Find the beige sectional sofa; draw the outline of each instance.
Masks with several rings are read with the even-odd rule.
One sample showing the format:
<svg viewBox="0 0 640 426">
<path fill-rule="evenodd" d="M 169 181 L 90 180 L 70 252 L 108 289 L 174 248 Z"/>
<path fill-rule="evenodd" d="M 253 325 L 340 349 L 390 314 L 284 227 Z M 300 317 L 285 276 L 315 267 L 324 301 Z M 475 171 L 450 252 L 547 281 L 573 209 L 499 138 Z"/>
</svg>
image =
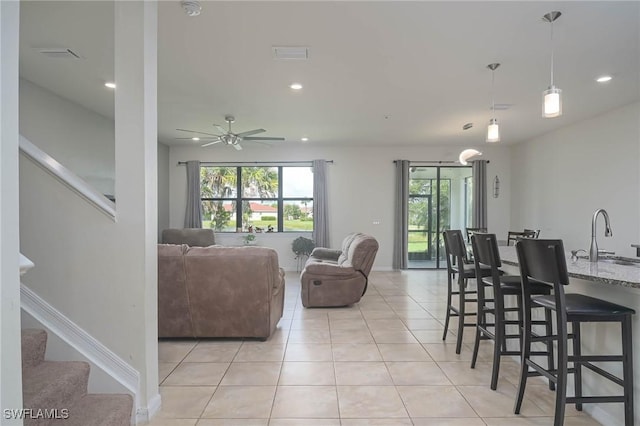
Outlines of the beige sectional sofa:
<svg viewBox="0 0 640 426">
<path fill-rule="evenodd" d="M 193 247 L 183 244 L 158 244 L 158 337 L 250 337 L 266 339 L 274 332 L 283 312 L 284 296 L 284 271 L 279 267 L 277 252 L 271 248 L 259 247 L 225 247 L 221 246 Z"/>
</svg>

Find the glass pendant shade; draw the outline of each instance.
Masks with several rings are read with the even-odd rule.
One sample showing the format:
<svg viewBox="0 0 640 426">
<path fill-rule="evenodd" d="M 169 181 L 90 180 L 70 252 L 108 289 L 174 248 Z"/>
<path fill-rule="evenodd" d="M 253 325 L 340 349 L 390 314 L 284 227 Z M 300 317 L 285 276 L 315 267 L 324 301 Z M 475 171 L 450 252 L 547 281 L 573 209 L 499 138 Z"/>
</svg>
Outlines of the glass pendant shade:
<svg viewBox="0 0 640 426">
<path fill-rule="evenodd" d="M 543 118 L 553 118 L 562 115 L 562 101 L 561 94 L 562 90 L 554 86 L 550 86 L 548 89 L 543 92 Z"/>
<path fill-rule="evenodd" d="M 487 135 L 486 142 L 492 143 L 495 142 L 500 142 L 499 126 L 497 122 L 497 119 L 493 118 L 492 118 L 489 123 L 487 130 Z"/>
<path fill-rule="evenodd" d="M 475 149 L 465 149 L 460 153 L 459 158 L 459 162 L 463 165 L 468 165 L 468 161 L 473 157 L 480 156 L 483 154 L 481 152 Z"/>
</svg>

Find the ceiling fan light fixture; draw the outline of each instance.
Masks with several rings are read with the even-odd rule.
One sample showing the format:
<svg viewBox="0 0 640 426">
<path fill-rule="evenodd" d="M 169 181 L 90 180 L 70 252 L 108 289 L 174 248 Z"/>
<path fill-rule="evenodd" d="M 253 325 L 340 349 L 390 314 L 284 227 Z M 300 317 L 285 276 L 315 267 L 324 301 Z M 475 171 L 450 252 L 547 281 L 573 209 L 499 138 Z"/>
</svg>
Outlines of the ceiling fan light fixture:
<svg viewBox="0 0 640 426">
<path fill-rule="evenodd" d="M 198 137 L 192 137 L 191 139 L 194 141 L 198 141 L 201 139 Z"/>
</svg>

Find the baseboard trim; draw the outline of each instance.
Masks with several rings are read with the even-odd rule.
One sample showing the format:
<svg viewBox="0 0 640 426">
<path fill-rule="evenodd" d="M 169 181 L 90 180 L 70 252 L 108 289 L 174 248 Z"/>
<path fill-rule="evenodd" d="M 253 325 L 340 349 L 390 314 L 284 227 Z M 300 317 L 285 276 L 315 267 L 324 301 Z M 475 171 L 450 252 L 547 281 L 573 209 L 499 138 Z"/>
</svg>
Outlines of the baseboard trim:
<svg viewBox="0 0 640 426">
<path fill-rule="evenodd" d="M 131 393 L 134 398 L 134 403 L 137 408 L 140 401 L 140 373 L 112 351 L 97 340 L 26 286 L 21 283 L 21 308 L 57 336 L 110 376 Z"/>
<path fill-rule="evenodd" d="M 157 414 L 161 407 L 161 398 L 160 394 L 155 394 L 147 403 L 147 408 L 138 408 L 136 411 L 136 424 L 146 423 L 150 421 L 155 414 Z"/>
</svg>

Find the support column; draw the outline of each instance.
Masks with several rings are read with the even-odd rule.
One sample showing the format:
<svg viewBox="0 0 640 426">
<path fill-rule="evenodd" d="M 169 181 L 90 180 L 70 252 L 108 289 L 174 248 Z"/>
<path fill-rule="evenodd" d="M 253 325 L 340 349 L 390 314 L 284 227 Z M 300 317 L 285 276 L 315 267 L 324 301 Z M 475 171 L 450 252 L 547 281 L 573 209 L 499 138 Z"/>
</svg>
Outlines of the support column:
<svg viewBox="0 0 640 426">
<path fill-rule="evenodd" d="M 18 140 L 19 128 L 18 115 L 19 11 L 19 1 L 0 1 L 0 194 L 0 377 L 0 424 L 5 425 L 23 425 L 22 420 L 5 416 L 5 409 L 17 410 L 22 408 L 21 346 L 19 258 L 19 197 L 18 174 Z"/>
<path fill-rule="evenodd" d="M 132 365 L 140 372 L 141 384 L 140 399 L 137 403 L 137 419 L 144 422 L 160 408 L 160 397 L 158 391 L 157 311 L 157 2 L 124 1 L 115 4 L 115 75 L 116 81 L 115 104 L 115 164 L 116 174 L 115 185 L 117 230 L 121 233 L 119 240 L 129 247 L 125 252 L 127 259 L 119 259 L 118 264 L 124 265 L 118 276 L 122 281 L 131 283 L 131 302 L 135 307 L 136 319 L 128 332 L 136 336 L 138 342 L 130 355 Z"/>
</svg>

